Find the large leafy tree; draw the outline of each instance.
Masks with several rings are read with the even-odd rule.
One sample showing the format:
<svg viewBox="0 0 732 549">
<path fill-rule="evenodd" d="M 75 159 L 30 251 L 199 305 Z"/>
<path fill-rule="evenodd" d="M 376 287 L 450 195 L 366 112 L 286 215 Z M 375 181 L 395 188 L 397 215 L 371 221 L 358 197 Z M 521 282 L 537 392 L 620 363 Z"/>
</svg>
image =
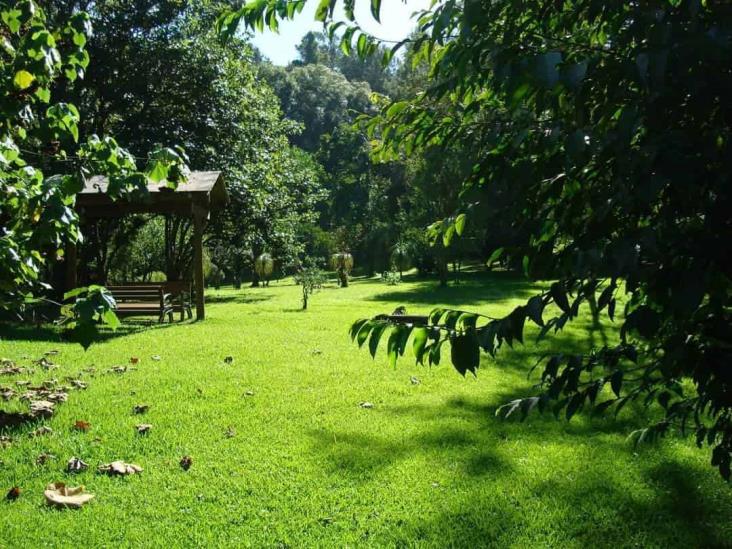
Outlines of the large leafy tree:
<svg viewBox="0 0 732 549">
<path fill-rule="evenodd" d="M 432 85 L 424 94 L 385 106 L 371 126 L 374 137 L 382 137 L 384 154 L 459 141 L 478 141 L 484 145 L 475 157 L 473 175 L 462 182 L 463 192 L 515 179 L 523 186 L 520 215 L 504 220 L 517 225 L 527 219 L 537 224 L 529 244 L 504 251 L 521 259 L 530 277 L 557 277 L 551 287 L 502 319 L 455 311 L 434 311 L 426 328 L 397 324 L 390 333 L 388 347 L 392 360 L 402 353 L 412 332 L 417 360 L 439 361 L 439 348 L 449 340 L 453 365 L 463 374 L 478 369 L 480 348 L 493 355 L 503 344 L 522 343 L 527 319 L 538 324 L 543 335 L 562 329 L 588 301 L 622 323 L 619 344 L 552 356 L 543 367 L 540 395 L 510 403 L 502 409 L 503 416 L 550 408 L 570 418 L 581 408 L 594 405 L 597 410 L 619 409 L 634 400 L 657 404 L 663 411 L 662 420 L 636 433 L 637 440 L 653 439 L 676 427 L 694 430 L 698 444 L 712 447 L 712 464 L 729 479 L 732 448 L 732 325 L 730 316 L 732 263 L 729 252 L 732 161 L 729 94 L 732 89 L 732 13 L 725 4 L 690 0 L 635 2 L 580 0 L 574 2 L 445 0 L 419 16 L 419 31 L 407 46 L 430 61 Z M 221 18 L 224 32 L 243 20 L 249 26 L 294 15 L 303 2 L 255 2 Z M 343 34 L 344 48 L 366 56 L 376 50 L 378 43 L 353 24 Z M 445 234 L 459 233 L 481 210 L 480 203 L 442 224 Z M 357 322 L 352 333 L 361 342 L 384 333 L 382 320 Z M 322 0 L 316 15 L 324 21 L 333 14 L 334 1 Z M 448 101 L 450 111 L 435 113 L 433 102 Z M 545 320 L 542 313 L 552 303 L 559 314 Z M 370 2 L 375 17 L 379 18 L 381 1 Z M 346 14 L 353 20 L 352 1 L 345 1 Z"/>
<path fill-rule="evenodd" d="M 73 209 L 75 197 L 88 175 L 96 172 L 110 177 L 109 195 L 116 198 L 129 193 L 146 193 L 148 180 L 167 181 L 173 186 L 186 175 L 182 154 L 171 149 L 151 150 L 146 172 L 138 170 L 135 158 L 112 139 L 90 135 L 80 141 L 80 113 L 73 104 L 59 99 L 64 94 L 58 90 L 84 77 L 90 59 L 85 48 L 91 33 L 89 15 L 76 10 L 61 20 L 47 22 L 46 13 L 32 0 L 0 2 L 0 15 L 2 30 L 2 118 L 0 168 L 0 309 L 21 314 L 25 306 L 38 300 L 50 287 L 43 280 L 44 269 L 50 262 L 63 257 L 66 244 L 81 240 L 77 217 Z M 62 309 L 83 344 L 88 345 L 95 330 L 94 323 L 101 320 L 114 324 L 113 301 L 102 287 L 75 290 L 68 297 L 77 299 L 73 305 Z"/>
<path fill-rule="evenodd" d="M 284 263 L 299 251 L 298 226 L 312 220 L 313 203 L 319 199 L 318 180 L 309 160 L 288 145 L 288 136 L 297 132 L 293 123 L 283 120 L 276 96 L 259 75 L 251 48 L 241 39 L 222 45 L 211 31 L 214 15 L 221 9 L 216 2 L 181 2 L 176 0 L 125 2 L 102 0 L 88 7 L 97 32 L 88 45 L 94 62 L 83 84 L 68 92 L 91 116 L 81 132 L 102 131 L 116 136 L 136 154 L 144 155 L 158 143 L 171 141 L 184 144 L 193 169 L 224 171 L 231 201 L 226 211 L 213 218 L 205 237 L 213 261 L 233 280 L 240 280 L 251 268 L 253 258 L 267 250 Z M 186 277 L 191 264 L 191 219 L 169 217 L 164 225 L 168 243 L 165 271 L 170 278 Z M 61 18 L 80 6 L 77 0 L 53 0 L 54 13 Z M 114 248 L 117 237 L 104 242 L 91 242 L 103 249 Z M 117 231 L 134 230 L 134 225 L 120 224 Z"/>
</svg>

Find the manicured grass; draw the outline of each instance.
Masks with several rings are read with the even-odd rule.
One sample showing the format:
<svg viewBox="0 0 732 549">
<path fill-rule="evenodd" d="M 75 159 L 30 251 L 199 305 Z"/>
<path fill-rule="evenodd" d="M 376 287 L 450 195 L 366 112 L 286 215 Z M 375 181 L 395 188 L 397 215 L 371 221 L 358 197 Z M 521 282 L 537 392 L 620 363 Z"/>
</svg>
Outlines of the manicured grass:
<svg viewBox="0 0 732 549">
<path fill-rule="evenodd" d="M 432 369 L 416 366 L 410 356 L 391 369 L 383 353 L 374 361 L 350 342 L 346 331 L 353 320 L 406 305 L 410 313 L 426 312 L 439 305 L 505 312 L 531 294 L 532 286 L 517 279 L 498 274 L 471 278 L 458 287 L 440 290 L 433 281 L 411 281 L 392 288 L 374 280 L 357 280 L 347 289 L 327 288 L 313 296 L 308 312 L 299 311 L 300 288 L 284 282 L 257 289 L 210 291 L 207 321 L 160 326 L 128 322 L 124 331 L 84 352 L 78 345 L 62 343 L 51 329 L 0 328 L 0 355 L 25 364 L 54 348 L 59 370 L 0 378 L 0 385 L 14 385 L 16 380 L 72 377 L 93 364 L 96 374 L 82 373 L 90 388 L 73 392 L 48 423 L 55 431 L 46 437 L 30 438 L 32 424 L 7 432 L 15 441 L 0 453 L 0 488 L 3 494 L 15 484 L 24 490 L 17 501 L 0 501 L 0 547 L 76 546 L 83 547 L 162 546 L 526 546 L 723 546 L 732 543 L 732 490 L 708 464 L 708 452 L 695 449 L 692 440 L 671 438 L 662 445 L 635 450 L 626 442 L 627 433 L 643 423 L 643 410 L 626 408 L 617 420 L 577 416 L 569 423 L 535 415 L 525 423 L 501 422 L 493 416 L 497 406 L 512 398 L 529 394 L 536 379 L 525 377 L 537 356 L 559 342 L 503 350 L 497 362 L 485 357 L 479 376 L 462 379 L 447 363 Z M 56 480 L 86 486 L 97 498 L 81 510 L 54 510 L 43 504 L 44 485 Z M 560 339 L 572 347 L 617 337 L 611 329 L 590 331 L 588 323 L 576 323 Z M 145 468 L 140 475 L 111 479 L 95 472 L 96 466 L 118 458 Z M 74 475 L 64 472 L 66 461 L 76 455 L 91 465 L 88 471 Z M 115 375 L 104 370 L 139 356 L 137 370 Z M 137 435 L 133 425 L 143 422 L 154 425 L 148 436 Z M 134 404 L 150 403 L 146 416 L 132 415 Z M 88 433 L 72 429 L 76 419 L 92 423 Z M 58 458 L 38 466 L 35 458 L 44 451 Z M 178 464 L 184 454 L 192 457 L 193 465 L 186 473 Z M 6 409 L 23 408 L 13 401 L 0 404 Z M 362 400 L 375 404 L 371 410 L 359 407 Z"/>
</svg>

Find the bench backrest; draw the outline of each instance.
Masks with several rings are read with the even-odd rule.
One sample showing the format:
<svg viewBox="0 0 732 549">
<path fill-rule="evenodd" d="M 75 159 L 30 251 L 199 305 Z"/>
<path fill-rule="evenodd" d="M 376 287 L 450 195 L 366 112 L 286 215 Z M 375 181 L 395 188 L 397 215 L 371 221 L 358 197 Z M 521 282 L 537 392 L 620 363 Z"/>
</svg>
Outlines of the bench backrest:
<svg viewBox="0 0 732 549">
<path fill-rule="evenodd" d="M 155 285 L 131 285 L 109 286 L 107 288 L 112 294 L 116 301 L 125 302 L 153 302 L 162 303 L 164 295 L 164 289 L 162 284 Z"/>
</svg>

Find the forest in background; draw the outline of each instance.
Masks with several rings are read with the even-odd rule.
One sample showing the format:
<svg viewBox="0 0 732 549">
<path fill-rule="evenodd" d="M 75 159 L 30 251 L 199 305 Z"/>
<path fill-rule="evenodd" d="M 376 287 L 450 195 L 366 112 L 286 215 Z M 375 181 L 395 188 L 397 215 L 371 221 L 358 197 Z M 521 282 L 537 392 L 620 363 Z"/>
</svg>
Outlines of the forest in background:
<svg viewBox="0 0 732 549">
<path fill-rule="evenodd" d="M 384 70 L 379 56 L 362 59 L 344 54 L 336 41 L 325 33 L 307 33 L 298 48 L 299 58 L 287 67 L 274 66 L 249 44 L 245 35 L 223 43 L 211 29 L 221 7 L 214 3 L 154 2 L 156 9 L 150 9 L 149 2 L 123 3 L 102 0 L 90 12 L 95 36 L 87 43 L 91 61 L 83 82 L 60 86 L 54 93 L 79 107 L 84 114 L 80 135 L 111 135 L 142 159 L 159 143 L 177 143 L 184 147 L 193 170 L 223 170 L 231 201 L 226 210 L 214 216 L 206 231 L 206 273 L 210 285 L 259 283 L 253 262 L 264 253 L 274 258 L 274 277 L 294 273 L 306 257 L 323 264 L 335 253 L 352 253 L 356 271 L 367 275 L 416 267 L 421 274 L 437 273 L 444 284 L 464 260 L 488 256 L 501 237 L 476 225 L 448 248 L 438 239 L 431 243 L 425 229 L 436 220 L 452 215 L 458 207 L 458 185 L 472 167 L 459 144 L 385 162 L 373 159 L 371 141 L 357 122 L 359 115 L 374 114 L 379 101 L 404 98 L 427 87 L 427 63 L 414 61 L 410 55 L 397 58 Z M 81 223 L 86 239 L 81 249 L 80 284 L 190 278 L 192 221 L 182 217 L 136 215 Z M 51 19 L 61 21 L 75 10 L 88 8 L 83 2 L 56 0 L 49 7 Z M 493 202 L 497 211 L 510 198 L 496 195 Z"/>
</svg>

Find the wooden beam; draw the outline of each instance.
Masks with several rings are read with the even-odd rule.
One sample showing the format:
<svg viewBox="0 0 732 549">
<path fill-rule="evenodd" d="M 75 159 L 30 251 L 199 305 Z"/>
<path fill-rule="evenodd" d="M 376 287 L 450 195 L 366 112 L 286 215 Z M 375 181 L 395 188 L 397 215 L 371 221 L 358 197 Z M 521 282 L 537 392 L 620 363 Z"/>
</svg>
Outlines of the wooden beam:
<svg viewBox="0 0 732 549">
<path fill-rule="evenodd" d="M 65 264 L 65 291 L 72 290 L 78 286 L 77 275 L 77 244 L 74 242 L 68 241 L 66 247 L 64 258 Z"/>
<path fill-rule="evenodd" d="M 197 320 L 205 320 L 204 282 L 203 263 L 203 247 L 202 243 L 205 224 L 205 217 L 198 215 L 194 215 L 193 219 L 194 223 L 193 245 L 194 247 L 194 280 L 196 296 L 196 316 Z"/>
</svg>

